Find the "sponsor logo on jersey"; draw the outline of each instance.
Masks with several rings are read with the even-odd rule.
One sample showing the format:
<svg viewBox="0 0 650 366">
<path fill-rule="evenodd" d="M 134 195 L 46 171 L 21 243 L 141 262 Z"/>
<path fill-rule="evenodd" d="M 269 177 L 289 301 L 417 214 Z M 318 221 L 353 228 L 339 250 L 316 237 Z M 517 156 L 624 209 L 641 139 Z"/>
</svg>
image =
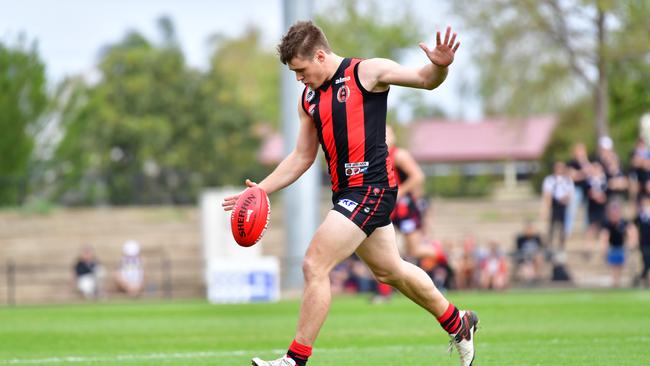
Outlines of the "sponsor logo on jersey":
<svg viewBox="0 0 650 366">
<path fill-rule="evenodd" d="M 308 91 L 306 97 L 306 101 L 309 102 L 313 99 L 315 95 L 315 91 L 310 88 L 308 88 Z"/>
<path fill-rule="evenodd" d="M 338 102 L 342 103 L 346 102 L 350 94 L 350 90 L 347 85 L 344 85 L 338 89 L 337 94 L 337 98 Z"/>
<path fill-rule="evenodd" d="M 350 76 L 345 76 L 347 77 L 342 77 L 335 80 L 334 84 L 336 85 L 350 80 Z"/>
<path fill-rule="evenodd" d="M 362 174 L 367 172 L 369 166 L 369 162 L 357 162 L 353 163 L 345 163 L 344 168 L 345 166 L 345 172 L 346 176 L 351 176 L 359 174 Z"/>
<path fill-rule="evenodd" d="M 358 203 L 354 201 L 347 199 L 342 199 L 338 201 L 338 205 L 339 205 L 344 208 L 350 212 L 353 212 L 354 210 L 358 205 Z"/>
</svg>

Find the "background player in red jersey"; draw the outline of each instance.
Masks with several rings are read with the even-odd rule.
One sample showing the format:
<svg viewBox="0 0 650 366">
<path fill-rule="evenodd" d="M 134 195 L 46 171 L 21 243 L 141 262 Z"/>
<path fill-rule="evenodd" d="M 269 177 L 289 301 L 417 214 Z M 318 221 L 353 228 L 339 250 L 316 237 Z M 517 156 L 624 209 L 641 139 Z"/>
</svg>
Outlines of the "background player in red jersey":
<svg viewBox="0 0 650 366">
<path fill-rule="evenodd" d="M 407 150 L 400 148 L 395 145 L 395 137 L 393 129 L 389 126 L 386 127 L 386 140 L 389 151 L 389 155 L 393 163 L 394 171 L 398 181 L 398 190 L 396 206 L 391 216 L 391 218 L 398 231 L 403 234 L 405 239 L 406 255 L 415 259 L 436 255 L 435 251 L 428 245 L 423 245 L 423 233 L 422 233 L 424 214 L 419 202 L 423 198 L 424 184 L 425 178 L 424 174 L 411 154 Z"/>
<path fill-rule="evenodd" d="M 443 328 L 450 334 L 451 342 L 459 352 L 461 366 L 471 365 L 474 358 L 473 335 L 479 319 L 472 311 L 460 311 L 441 294 L 425 272 L 400 257 L 389 215 L 394 207 L 397 190 L 385 140 L 387 94 L 390 84 L 432 90 L 443 82 L 459 45 L 456 41 L 456 34 L 448 27 L 443 41 L 438 31 L 435 48 L 431 49 L 421 42 L 420 46 L 429 60 L 422 68 L 409 68 L 387 59 L 376 58 L 364 60 L 344 58 L 332 52 L 323 32 L 311 22 L 298 22 L 289 29 L 278 47 L 280 58 L 306 87 L 299 105 L 300 127 L 296 147 L 259 186 L 270 194 L 296 181 L 314 162 L 320 142 L 327 160 L 332 183 L 334 206 L 312 238 L 303 263 L 305 285 L 295 339 L 284 357 L 273 361 L 251 360 L 254 366 L 304 366 L 312 352 L 312 347 L 327 316 L 331 303 L 330 270 L 354 252 L 367 264 L 378 280 L 394 287 L 436 317 Z M 238 194 L 224 199 L 223 208 L 231 211 Z M 256 185 L 247 179 L 247 186 Z"/>
<path fill-rule="evenodd" d="M 423 195 L 425 178 L 424 174 L 412 156 L 407 150 L 397 147 L 395 143 L 395 135 L 391 126 L 386 126 L 386 142 L 388 149 L 389 157 L 393 164 L 393 169 L 398 185 L 398 190 L 395 207 L 391 215 L 391 219 L 397 231 L 404 236 L 404 242 L 406 259 L 420 266 L 419 261 L 425 257 L 433 257 L 437 254 L 432 246 L 423 243 L 422 222 L 424 218 L 423 211 L 420 207 L 420 201 Z M 376 294 L 372 302 L 382 302 L 389 299 L 393 289 L 386 284 L 378 283 Z"/>
</svg>

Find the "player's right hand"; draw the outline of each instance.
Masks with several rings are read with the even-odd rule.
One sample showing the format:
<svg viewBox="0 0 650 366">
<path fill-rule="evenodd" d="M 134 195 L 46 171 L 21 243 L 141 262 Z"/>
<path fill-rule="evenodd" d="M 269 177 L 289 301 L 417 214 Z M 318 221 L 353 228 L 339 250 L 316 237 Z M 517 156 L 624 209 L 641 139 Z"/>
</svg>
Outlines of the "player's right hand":
<svg viewBox="0 0 650 366">
<path fill-rule="evenodd" d="M 243 191 L 239 193 L 238 194 L 226 197 L 224 199 L 222 203 L 222 208 L 223 206 L 224 211 L 231 211 L 234 207 L 238 198 L 243 192 Z M 257 186 L 257 183 L 250 181 L 252 180 L 246 179 L 245 183 L 247 187 L 252 187 Z"/>
</svg>

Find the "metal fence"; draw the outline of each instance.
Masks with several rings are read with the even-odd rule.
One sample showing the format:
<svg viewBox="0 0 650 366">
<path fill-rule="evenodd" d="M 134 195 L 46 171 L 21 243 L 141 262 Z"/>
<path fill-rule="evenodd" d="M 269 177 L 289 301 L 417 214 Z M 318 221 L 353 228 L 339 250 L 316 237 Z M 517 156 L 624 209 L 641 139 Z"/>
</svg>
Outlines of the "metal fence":
<svg viewBox="0 0 650 366">
<path fill-rule="evenodd" d="M 45 263 L 41 261 L 19 262 L 9 259 L 4 264 L 0 264 L 0 292 L 4 298 L 4 303 L 9 306 L 36 303 L 53 303 L 82 301 L 83 297 L 76 289 L 73 268 L 74 263 Z M 141 297 L 146 298 L 172 299 L 178 298 L 198 297 L 204 295 L 203 264 L 196 260 L 175 260 L 163 252 L 163 254 L 144 257 L 145 282 Z M 117 288 L 114 282 L 114 271 L 119 267 L 119 261 L 100 263 L 105 274 L 98 279 L 101 290 L 98 300 L 117 298 L 127 298 Z"/>
</svg>

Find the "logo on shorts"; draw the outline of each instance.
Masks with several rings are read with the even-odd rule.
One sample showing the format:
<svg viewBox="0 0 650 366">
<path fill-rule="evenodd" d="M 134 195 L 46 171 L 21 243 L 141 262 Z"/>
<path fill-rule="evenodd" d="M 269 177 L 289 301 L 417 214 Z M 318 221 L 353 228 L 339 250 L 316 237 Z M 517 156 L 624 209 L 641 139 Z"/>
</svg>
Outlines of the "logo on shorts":
<svg viewBox="0 0 650 366">
<path fill-rule="evenodd" d="M 346 102 L 350 94 L 350 90 L 348 86 L 346 85 L 344 85 L 338 89 L 337 94 L 337 98 L 338 102 L 342 103 Z"/>
<path fill-rule="evenodd" d="M 369 166 L 369 162 L 357 162 L 353 163 L 345 163 L 344 168 L 345 166 L 345 172 L 346 176 L 353 176 L 358 174 L 362 174 L 367 172 Z"/>
<path fill-rule="evenodd" d="M 358 203 L 354 201 L 347 199 L 342 199 L 338 201 L 338 205 L 344 208 L 350 212 L 353 212 L 354 210 L 358 205 Z"/>
</svg>

